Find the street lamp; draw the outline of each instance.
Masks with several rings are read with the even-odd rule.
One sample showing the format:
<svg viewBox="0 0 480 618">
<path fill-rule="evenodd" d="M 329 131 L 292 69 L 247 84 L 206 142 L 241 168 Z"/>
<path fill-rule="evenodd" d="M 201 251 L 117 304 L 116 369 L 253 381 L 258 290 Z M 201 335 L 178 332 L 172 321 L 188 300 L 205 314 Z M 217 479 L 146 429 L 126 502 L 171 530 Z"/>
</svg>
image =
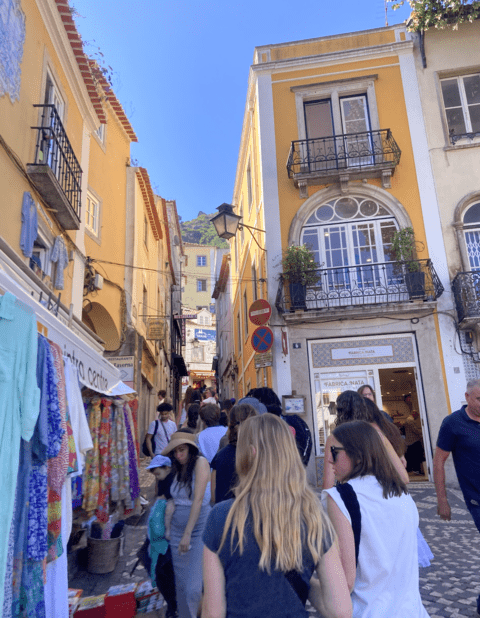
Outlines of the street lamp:
<svg viewBox="0 0 480 618">
<path fill-rule="evenodd" d="M 220 212 L 209 220 L 214 224 L 218 237 L 228 240 L 236 235 L 237 228 L 241 219 L 242 218 L 234 213 L 232 205 L 224 203 L 216 209 Z"/>
<path fill-rule="evenodd" d="M 247 228 L 252 236 L 258 247 L 264 251 L 266 250 L 260 246 L 252 231 L 253 230 L 264 232 L 266 231 L 245 224 L 241 222 L 242 217 L 234 213 L 232 205 L 224 203 L 216 209 L 220 212 L 209 220 L 214 224 L 218 237 L 228 240 L 236 235 L 237 229 Z"/>
</svg>

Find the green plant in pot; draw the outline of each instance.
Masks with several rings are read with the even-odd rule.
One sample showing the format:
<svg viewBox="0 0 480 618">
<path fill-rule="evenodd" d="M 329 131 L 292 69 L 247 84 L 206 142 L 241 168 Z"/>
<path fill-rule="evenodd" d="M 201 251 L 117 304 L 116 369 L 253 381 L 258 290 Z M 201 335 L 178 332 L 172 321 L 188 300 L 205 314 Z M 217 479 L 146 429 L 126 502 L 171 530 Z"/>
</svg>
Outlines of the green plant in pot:
<svg viewBox="0 0 480 618">
<path fill-rule="evenodd" d="M 417 259 L 417 243 L 413 228 L 410 226 L 396 231 L 393 235 L 392 240 L 392 251 L 396 260 L 404 270 L 405 283 L 411 299 L 425 297 L 425 274 L 422 270 L 420 262 Z"/>
<path fill-rule="evenodd" d="M 306 287 L 316 285 L 320 277 L 316 269 L 317 265 L 313 251 L 306 245 L 291 245 L 285 252 L 282 262 L 284 276 L 288 280 L 290 292 L 291 304 L 292 309 L 306 309 Z"/>
</svg>

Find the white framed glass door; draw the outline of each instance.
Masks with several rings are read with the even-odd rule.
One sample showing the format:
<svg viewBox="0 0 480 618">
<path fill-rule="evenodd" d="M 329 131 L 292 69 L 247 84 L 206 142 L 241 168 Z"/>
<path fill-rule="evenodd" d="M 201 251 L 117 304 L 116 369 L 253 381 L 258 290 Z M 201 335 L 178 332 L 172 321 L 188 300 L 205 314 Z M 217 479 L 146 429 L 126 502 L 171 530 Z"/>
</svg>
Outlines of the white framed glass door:
<svg viewBox="0 0 480 618">
<path fill-rule="evenodd" d="M 344 144 L 347 166 L 358 167 L 368 166 L 374 164 L 371 135 L 367 132 L 371 131 L 368 109 L 367 99 L 366 95 L 357 95 L 359 96 L 345 97 L 340 99 L 342 125 L 344 136 Z"/>
</svg>

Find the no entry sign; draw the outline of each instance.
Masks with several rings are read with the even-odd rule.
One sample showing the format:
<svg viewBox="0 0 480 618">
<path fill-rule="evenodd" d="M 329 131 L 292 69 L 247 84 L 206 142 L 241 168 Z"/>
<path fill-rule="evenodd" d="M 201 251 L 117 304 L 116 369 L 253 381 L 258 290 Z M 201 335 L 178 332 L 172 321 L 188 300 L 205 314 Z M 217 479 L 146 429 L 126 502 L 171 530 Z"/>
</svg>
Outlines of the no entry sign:
<svg viewBox="0 0 480 618">
<path fill-rule="evenodd" d="M 271 306 L 267 300 L 262 299 L 258 299 L 251 304 L 249 311 L 249 318 L 252 323 L 258 326 L 265 325 L 271 317 L 272 311 Z"/>
<path fill-rule="evenodd" d="M 265 326 L 261 326 L 256 329 L 253 334 L 251 340 L 252 346 L 255 351 L 261 353 L 267 352 L 272 347 L 273 343 L 273 331 L 269 327 Z"/>
</svg>

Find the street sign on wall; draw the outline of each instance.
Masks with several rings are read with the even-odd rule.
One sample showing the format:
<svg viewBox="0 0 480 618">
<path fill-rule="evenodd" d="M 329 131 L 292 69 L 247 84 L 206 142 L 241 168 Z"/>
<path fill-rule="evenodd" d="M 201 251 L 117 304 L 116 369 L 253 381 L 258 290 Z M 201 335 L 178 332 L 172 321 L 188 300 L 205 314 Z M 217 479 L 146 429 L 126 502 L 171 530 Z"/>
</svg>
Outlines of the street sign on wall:
<svg viewBox="0 0 480 618">
<path fill-rule="evenodd" d="M 273 365 L 273 354 L 271 351 L 264 353 L 257 353 L 254 358 L 255 368 L 256 369 L 268 367 Z"/>
<path fill-rule="evenodd" d="M 272 309 L 270 303 L 266 300 L 262 299 L 258 299 L 251 304 L 249 311 L 249 318 L 252 323 L 258 326 L 261 326 L 266 324 L 270 318 L 272 313 Z"/>
<path fill-rule="evenodd" d="M 216 330 L 198 329 L 194 329 L 194 337 L 198 339 L 198 341 L 216 341 Z"/>
<path fill-rule="evenodd" d="M 251 339 L 252 346 L 255 351 L 261 353 L 268 352 L 272 346 L 274 338 L 272 330 L 267 326 L 259 326 L 254 332 Z"/>
</svg>

